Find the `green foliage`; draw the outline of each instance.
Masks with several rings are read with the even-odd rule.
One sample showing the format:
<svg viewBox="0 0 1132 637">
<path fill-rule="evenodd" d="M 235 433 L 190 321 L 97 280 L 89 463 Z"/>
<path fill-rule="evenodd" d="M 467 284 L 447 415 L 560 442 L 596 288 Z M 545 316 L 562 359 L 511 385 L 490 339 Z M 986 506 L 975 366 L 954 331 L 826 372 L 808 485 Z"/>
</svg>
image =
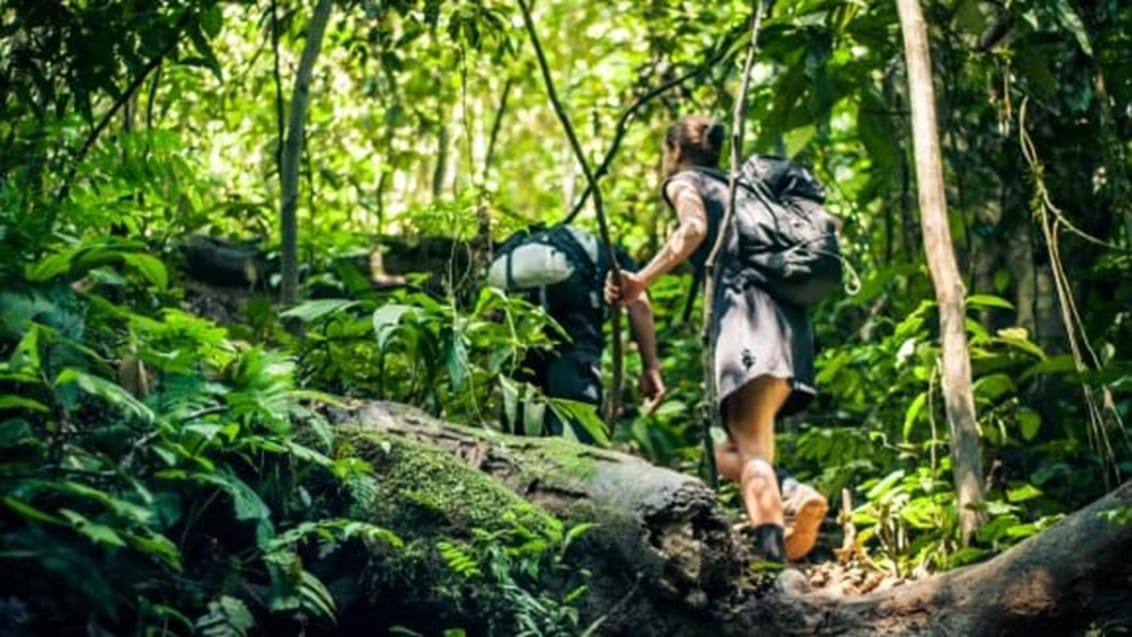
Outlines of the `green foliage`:
<svg viewBox="0 0 1132 637">
<path fill-rule="evenodd" d="M 493 427 L 514 423 L 522 405 L 582 415 L 600 441 L 605 431 L 594 415 L 512 379 L 528 355 L 548 346 L 555 327 L 539 308 L 479 288 L 470 248 L 488 220 L 495 240 L 526 224 L 563 218 L 582 187 L 511 4 L 403 0 L 342 2 L 314 76 L 298 207 L 307 303 L 277 311 L 268 297 L 247 301 L 242 322 L 221 326 L 193 314 L 200 293 L 180 275 L 178 247 L 188 232 L 257 241 L 275 259 L 279 126 L 310 8 L 302 3 L 140 0 L 67 2 L 13 0 L 0 16 L 0 383 L 0 561 L 30 576 L 3 584 L 0 595 L 26 601 L 41 633 L 81 626 L 124 633 L 248 634 L 283 616 L 330 622 L 338 610 L 309 566 L 347 542 L 400 549 L 396 538 L 335 511 L 330 493 L 368 483 L 368 464 L 336 445 L 335 433 L 315 407 L 341 396 L 407 401 L 448 418 Z M 782 425 L 780 463 L 830 495 L 852 489 L 865 550 L 882 567 L 901 573 L 950 567 L 1002 550 L 1090 499 L 1132 469 L 1124 423 L 1132 412 L 1132 324 L 1130 172 L 1132 8 L 1051 0 L 926 2 L 940 106 L 948 123 L 941 135 L 952 234 L 966 285 L 975 398 L 988 482 L 987 523 L 966 552 L 957 545 L 933 290 L 920 247 L 900 36 L 892 3 L 810 0 L 776 4 L 764 23 L 748 118 L 748 151 L 783 153 L 811 164 L 829 187 L 829 207 L 844 220 L 843 245 L 865 281 L 858 295 L 828 302 L 814 313 L 819 398 L 807 413 Z M 614 235 L 640 256 L 651 256 L 675 223 L 656 201 L 660 140 L 664 126 L 684 112 L 729 113 L 749 3 L 616 2 L 534 3 L 553 74 L 589 157 L 604 156 L 624 108 L 661 82 L 699 67 L 698 76 L 635 111 L 602 185 Z M 655 415 L 643 416 L 628 386 L 613 444 L 687 472 L 700 470 L 701 347 L 697 323 L 678 320 L 689 278 L 680 273 L 652 287 L 668 398 Z M 545 598 L 533 581 L 555 570 L 552 551 L 512 553 L 522 542 L 491 530 L 438 548 L 458 577 L 490 579 L 501 587 L 500 614 L 513 632 L 552 633 L 553 620 L 577 628 L 567 596 Z M 422 262 L 401 290 L 379 290 L 355 261 L 372 253 L 376 234 L 454 239 L 439 268 Z M 1049 277 L 1059 263 L 1069 276 L 1085 353 L 1068 347 Z M 1035 225 L 1032 195 L 1040 182 L 1061 214 L 1054 242 Z M 1019 106 L 1025 102 L 1040 168 L 1018 162 Z M 282 320 L 303 324 L 301 338 L 282 329 Z M 247 583 L 269 592 L 260 601 L 245 593 Z M 1101 406 L 1094 415 L 1082 403 L 1087 394 Z M 627 378 L 640 373 L 630 354 Z"/>
<path fill-rule="evenodd" d="M 401 542 L 387 531 L 359 521 L 328 518 L 335 505 L 334 489 L 321 493 L 311 487 L 321 481 L 347 481 L 367 470 L 365 464 L 333 455 L 333 433 L 294 387 L 292 362 L 279 352 L 230 341 L 222 327 L 170 308 L 157 318 L 138 314 L 93 291 L 127 284 L 123 281 L 79 294 L 60 287 L 34 286 L 3 294 L 5 360 L 0 363 L 0 495 L 5 523 L 0 539 L 0 560 L 35 575 L 5 585 L 5 595 L 31 596 L 33 625 L 41 630 L 89 621 L 107 628 L 167 623 L 172 613 L 180 624 L 198 608 L 197 630 L 207 634 L 247 634 L 259 613 L 299 613 L 323 621 L 334 621 L 335 603 L 323 584 L 304 567 L 305 544 L 317 538 L 321 556 L 347 541 L 396 546 Z M 124 243 L 102 248 L 111 258 L 91 258 L 91 250 L 67 249 L 43 261 L 36 270 L 44 280 L 52 274 L 89 280 L 96 268 L 130 267 Z M 270 581 L 265 607 L 243 594 L 240 582 Z M 126 290 L 133 296 L 161 282 L 144 275 Z"/>
<path fill-rule="evenodd" d="M 485 589 L 491 591 L 498 598 L 482 602 L 489 611 L 504 614 L 493 627 L 493 632 L 528 636 L 576 635 L 580 630 L 578 609 L 572 604 L 585 592 L 586 585 L 582 582 L 589 574 L 571 565 L 566 555 L 572 543 L 592 525 L 578 525 L 564 533 L 556 528 L 550 533 L 540 533 L 516 523 L 512 528 L 493 531 L 475 528 L 470 542 L 459 543 L 443 540 L 437 541 L 437 549 L 449 569 L 462 580 L 480 580 Z"/>
</svg>

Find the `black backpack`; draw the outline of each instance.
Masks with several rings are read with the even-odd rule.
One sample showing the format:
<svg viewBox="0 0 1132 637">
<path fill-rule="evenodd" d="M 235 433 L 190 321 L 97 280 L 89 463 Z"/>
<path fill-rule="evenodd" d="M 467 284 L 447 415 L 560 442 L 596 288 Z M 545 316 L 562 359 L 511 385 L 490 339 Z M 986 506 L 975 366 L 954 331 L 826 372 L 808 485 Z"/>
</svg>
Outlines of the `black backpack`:
<svg viewBox="0 0 1132 637">
<path fill-rule="evenodd" d="M 838 221 L 824 209 L 825 189 L 810 171 L 802 165 L 781 157 L 753 155 L 744 162 L 739 174 L 731 229 L 737 233 L 740 259 L 751 282 L 781 300 L 804 307 L 812 306 L 842 287 L 843 264 L 838 235 Z M 722 171 L 711 169 L 697 169 L 727 184 L 729 176 Z"/>
<path fill-rule="evenodd" d="M 555 287 L 555 301 L 579 307 L 601 308 L 600 294 L 602 285 L 598 264 L 598 241 L 590 233 L 567 225 L 557 225 L 549 227 L 536 227 L 516 232 L 506 239 L 497 250 L 487 272 L 487 284 L 509 292 L 523 292 L 537 294 L 542 305 L 548 306 L 547 288 Z"/>
</svg>

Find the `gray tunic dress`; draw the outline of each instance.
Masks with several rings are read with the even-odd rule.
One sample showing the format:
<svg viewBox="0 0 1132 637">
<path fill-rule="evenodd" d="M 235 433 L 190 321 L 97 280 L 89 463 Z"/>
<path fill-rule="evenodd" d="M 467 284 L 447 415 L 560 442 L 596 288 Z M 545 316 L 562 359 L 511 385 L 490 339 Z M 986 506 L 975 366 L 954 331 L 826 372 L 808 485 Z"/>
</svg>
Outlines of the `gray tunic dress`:
<svg viewBox="0 0 1132 637">
<path fill-rule="evenodd" d="M 778 415 L 788 415 L 804 409 L 817 393 L 814 384 L 814 350 L 811 324 L 806 309 L 777 300 L 750 281 L 739 259 L 737 238 L 734 232 L 728 234 L 717 263 L 711 335 L 715 348 L 715 379 L 720 409 L 724 406 L 728 398 L 747 383 L 765 374 L 791 381 L 792 392 Z M 689 259 L 698 270 L 702 269 L 716 239 L 728 200 L 728 186 L 719 180 L 695 171 L 685 171 L 671 177 L 670 181 L 682 181 L 695 188 L 705 203 L 709 227 L 707 237 Z"/>
</svg>

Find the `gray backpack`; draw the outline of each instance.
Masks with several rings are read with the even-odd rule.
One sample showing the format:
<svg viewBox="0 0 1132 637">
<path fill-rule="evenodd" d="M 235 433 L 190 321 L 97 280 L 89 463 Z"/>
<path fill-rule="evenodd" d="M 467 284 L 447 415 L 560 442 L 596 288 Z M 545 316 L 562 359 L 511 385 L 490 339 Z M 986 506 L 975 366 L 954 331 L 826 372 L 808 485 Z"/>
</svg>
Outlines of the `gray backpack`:
<svg viewBox="0 0 1132 637">
<path fill-rule="evenodd" d="M 592 234 L 572 226 L 558 225 L 547 228 L 539 227 L 518 231 L 502 243 L 487 271 L 487 284 L 509 292 L 525 292 L 537 296 L 541 305 L 549 307 L 547 289 L 552 288 L 558 305 L 574 308 L 590 307 L 601 308 L 600 292 L 602 283 L 598 269 L 599 255 L 599 243 Z"/>
<path fill-rule="evenodd" d="M 825 189 L 813 174 L 802 165 L 781 157 L 753 155 L 743 163 L 738 180 L 732 230 L 737 233 L 740 260 L 750 281 L 780 300 L 805 307 L 818 303 L 842 286 L 843 262 L 838 235 L 838 221 L 824 209 Z M 697 169 L 726 183 L 729 176 L 722 171 L 711 169 Z"/>
</svg>

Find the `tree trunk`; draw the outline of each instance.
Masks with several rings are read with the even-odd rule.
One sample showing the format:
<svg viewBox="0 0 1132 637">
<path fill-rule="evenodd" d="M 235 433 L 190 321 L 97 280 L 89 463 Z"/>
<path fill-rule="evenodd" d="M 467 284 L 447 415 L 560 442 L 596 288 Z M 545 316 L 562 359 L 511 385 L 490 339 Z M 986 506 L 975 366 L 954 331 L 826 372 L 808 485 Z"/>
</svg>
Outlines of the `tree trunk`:
<svg viewBox="0 0 1132 637">
<path fill-rule="evenodd" d="M 951 237 L 944 189 L 927 32 L 919 0 L 897 0 L 904 41 L 912 116 L 914 148 L 923 240 L 939 307 L 942 348 L 942 379 L 945 407 L 951 434 L 951 453 L 963 543 L 967 544 L 980 519 L 976 506 L 982 502 L 982 472 L 966 330 L 966 313 L 964 287 L 958 269 Z"/>
<path fill-rule="evenodd" d="M 368 518 L 399 533 L 408 545 L 394 552 L 372 549 L 370 560 L 339 560 L 332 573 L 322 572 L 344 609 L 342 629 L 361 621 L 371 632 L 383 626 L 372 622 L 396 622 L 415 631 L 438 631 L 440 626 L 483 627 L 476 608 L 434 598 L 450 588 L 437 584 L 444 571 L 406 563 L 435 553 L 437 539 L 468 537 L 470 529 L 518 516 L 534 527 L 549 512 L 569 523 L 597 522 L 574 547 L 573 564 L 591 571 L 587 592 L 578 602 L 584 626 L 600 619 L 603 635 L 833 635 L 916 634 L 997 635 L 1033 630 L 1066 634 L 1106 620 L 1132 620 L 1132 563 L 1117 557 L 1132 549 L 1132 524 L 1126 519 L 1132 503 L 1132 481 L 1041 534 L 986 562 L 868 595 L 848 598 L 807 592 L 793 585 L 760 596 L 746 583 L 747 551 L 709 489 L 700 481 L 620 453 L 591 448 L 556 438 L 522 438 L 445 424 L 411 407 L 374 402 L 333 412 L 342 439 L 372 462 L 377 486 Z M 490 583 L 468 581 L 464 601 L 477 599 L 475 588 Z M 386 588 L 355 584 L 383 579 Z M 536 506 L 522 509 L 522 500 Z"/>
<path fill-rule="evenodd" d="M 333 0 L 319 0 L 307 29 L 305 45 L 300 59 L 291 100 L 289 122 L 280 165 L 281 193 L 281 246 L 282 268 L 281 301 L 284 306 L 292 306 L 298 299 L 297 209 L 300 160 L 304 144 L 305 121 L 309 100 L 309 92 L 313 67 L 321 49 L 322 41 L 333 5 Z"/>
</svg>

